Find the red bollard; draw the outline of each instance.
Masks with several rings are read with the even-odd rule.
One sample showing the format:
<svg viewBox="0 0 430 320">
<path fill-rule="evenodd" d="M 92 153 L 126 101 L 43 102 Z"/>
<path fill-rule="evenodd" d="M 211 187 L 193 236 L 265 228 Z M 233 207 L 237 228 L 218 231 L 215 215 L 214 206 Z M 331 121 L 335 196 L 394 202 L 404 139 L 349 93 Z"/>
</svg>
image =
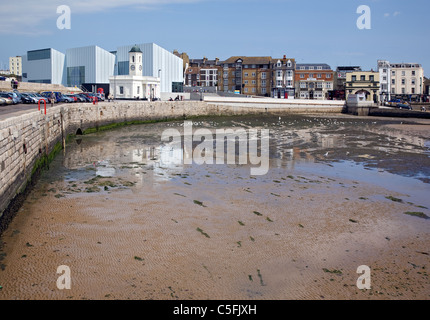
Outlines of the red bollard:
<svg viewBox="0 0 430 320">
<path fill-rule="evenodd" d="M 44 114 L 46 115 L 47 113 L 46 108 L 47 108 L 46 104 L 46 100 L 42 99 L 38 101 L 38 109 L 40 112 L 40 105 L 42 100 L 44 103 Z"/>
</svg>

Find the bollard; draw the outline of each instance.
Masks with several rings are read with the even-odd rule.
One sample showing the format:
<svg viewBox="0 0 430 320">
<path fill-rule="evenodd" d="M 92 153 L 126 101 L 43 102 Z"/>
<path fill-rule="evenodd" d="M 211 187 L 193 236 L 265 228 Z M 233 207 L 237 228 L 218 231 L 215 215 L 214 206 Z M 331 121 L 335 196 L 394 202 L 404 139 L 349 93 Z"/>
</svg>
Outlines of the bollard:
<svg viewBox="0 0 430 320">
<path fill-rule="evenodd" d="M 46 110 L 47 108 L 46 104 L 46 100 L 44 99 L 42 99 L 38 101 L 38 109 L 40 112 L 40 105 L 42 100 L 44 103 L 44 112 L 45 116 L 47 114 Z"/>
</svg>

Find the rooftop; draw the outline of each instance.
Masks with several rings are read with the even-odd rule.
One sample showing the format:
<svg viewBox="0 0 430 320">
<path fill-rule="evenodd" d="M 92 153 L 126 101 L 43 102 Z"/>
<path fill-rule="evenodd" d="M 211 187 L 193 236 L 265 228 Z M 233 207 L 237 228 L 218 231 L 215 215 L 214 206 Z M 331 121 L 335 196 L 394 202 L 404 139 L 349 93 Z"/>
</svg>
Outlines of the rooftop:
<svg viewBox="0 0 430 320">
<path fill-rule="evenodd" d="M 242 64 L 253 64 L 257 65 L 266 64 L 270 64 L 272 60 L 272 57 L 268 56 L 264 56 L 258 57 L 259 56 L 254 57 L 240 56 L 233 56 L 222 62 L 219 63 L 222 64 L 232 64 L 236 63 L 241 60 L 242 60 Z"/>
<path fill-rule="evenodd" d="M 142 53 L 141 49 L 136 45 L 134 46 L 133 46 L 129 52 L 133 53 L 132 52 Z"/>
<path fill-rule="evenodd" d="M 301 64 L 296 64 L 296 70 L 326 70 L 331 70 L 331 68 L 328 64 L 322 63 L 312 63 L 310 64 L 305 63 Z M 318 67 L 322 67 L 319 69 L 318 68 Z M 313 66 L 313 69 L 312 68 Z"/>
</svg>

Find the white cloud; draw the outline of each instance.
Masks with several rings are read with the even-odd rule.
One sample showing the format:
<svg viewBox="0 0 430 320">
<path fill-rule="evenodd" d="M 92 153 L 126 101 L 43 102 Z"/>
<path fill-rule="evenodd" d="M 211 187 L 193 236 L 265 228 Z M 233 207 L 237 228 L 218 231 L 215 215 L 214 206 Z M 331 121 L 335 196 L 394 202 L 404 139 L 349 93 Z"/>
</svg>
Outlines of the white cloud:
<svg viewBox="0 0 430 320">
<path fill-rule="evenodd" d="M 397 11 L 393 13 L 393 16 L 395 17 L 399 15 L 401 14 L 399 13 L 402 13 Z"/>
<path fill-rule="evenodd" d="M 1 5 L 2 16 L 0 20 L 0 34 L 33 35 L 51 34 L 53 30 L 45 30 L 41 28 L 41 24 L 46 21 L 51 19 L 53 28 L 56 28 L 56 21 L 59 16 L 56 11 L 58 6 L 63 5 L 68 5 L 71 9 L 73 22 L 73 14 L 92 13 L 111 10 L 123 7 L 130 7 L 139 10 L 146 10 L 155 8 L 170 4 L 192 3 L 206 1 L 204 0 L 106 0 L 40 0 L 36 1 L 32 0 L 20 0 L 15 2 L 11 1 Z"/>
<path fill-rule="evenodd" d="M 390 15 L 390 13 L 386 13 L 385 12 L 384 17 L 389 17 Z"/>
</svg>

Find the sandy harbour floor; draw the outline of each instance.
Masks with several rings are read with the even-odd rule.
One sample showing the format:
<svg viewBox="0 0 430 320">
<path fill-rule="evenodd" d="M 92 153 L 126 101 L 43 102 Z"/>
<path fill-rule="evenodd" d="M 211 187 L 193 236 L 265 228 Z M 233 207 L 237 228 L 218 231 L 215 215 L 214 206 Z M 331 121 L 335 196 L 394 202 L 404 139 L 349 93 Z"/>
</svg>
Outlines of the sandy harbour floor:
<svg viewBox="0 0 430 320">
<path fill-rule="evenodd" d="M 77 300 L 86 299 L 277 299 L 430 299 L 430 257 L 429 242 L 430 220 L 403 213 L 419 211 L 430 217 L 430 211 L 422 204 L 408 200 L 408 193 L 396 193 L 380 186 L 352 179 L 312 173 L 302 169 L 286 170 L 276 167 L 263 177 L 250 177 L 246 168 L 211 166 L 189 167 L 165 180 L 161 179 L 164 174 L 136 164 L 134 172 L 125 168 L 113 177 L 96 176 L 92 179 L 42 178 L 1 238 L 0 257 L 0 300 L 29 299 Z M 357 267 L 365 264 L 371 268 L 371 290 L 357 289 Z M 57 289 L 57 266 L 67 265 L 71 271 L 71 290 Z"/>
</svg>

